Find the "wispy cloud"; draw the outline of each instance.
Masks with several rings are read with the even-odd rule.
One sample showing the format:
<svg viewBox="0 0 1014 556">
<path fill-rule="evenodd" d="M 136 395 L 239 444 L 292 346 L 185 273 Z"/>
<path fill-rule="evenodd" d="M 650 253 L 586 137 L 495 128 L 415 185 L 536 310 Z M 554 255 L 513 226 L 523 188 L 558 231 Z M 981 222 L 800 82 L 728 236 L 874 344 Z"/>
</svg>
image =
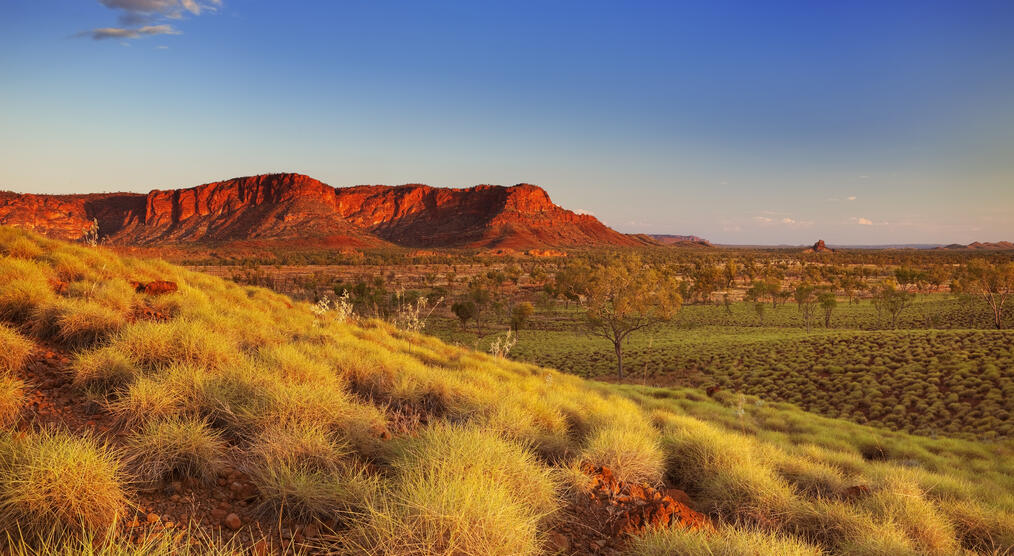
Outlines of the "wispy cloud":
<svg viewBox="0 0 1014 556">
<path fill-rule="evenodd" d="M 186 15 L 197 16 L 207 12 L 216 12 L 222 5 L 222 0 L 99 0 L 101 4 L 108 8 L 119 12 L 119 26 L 98 28 L 78 33 L 79 37 L 89 37 L 95 40 L 113 39 L 130 40 L 153 35 L 178 35 L 183 33 L 167 21 L 183 19 Z"/>
<path fill-rule="evenodd" d="M 787 216 L 779 218 L 775 218 L 764 216 L 754 216 L 753 220 L 759 224 L 764 226 L 773 225 L 779 225 L 797 228 L 813 226 L 814 222 L 810 220 L 800 220 Z"/>
<path fill-rule="evenodd" d="M 182 32 L 167 24 L 162 25 L 144 26 L 136 29 L 118 28 L 100 28 L 85 32 L 83 34 L 90 37 L 95 40 L 114 39 L 135 39 L 143 36 L 156 35 L 178 35 Z"/>
<path fill-rule="evenodd" d="M 855 196 L 850 196 L 846 198 L 848 199 L 846 200 L 850 201 L 854 201 L 858 198 Z"/>
<path fill-rule="evenodd" d="M 861 226 L 886 226 L 890 224 L 887 221 L 875 222 L 873 220 L 863 217 L 853 217 L 849 220 Z"/>
</svg>

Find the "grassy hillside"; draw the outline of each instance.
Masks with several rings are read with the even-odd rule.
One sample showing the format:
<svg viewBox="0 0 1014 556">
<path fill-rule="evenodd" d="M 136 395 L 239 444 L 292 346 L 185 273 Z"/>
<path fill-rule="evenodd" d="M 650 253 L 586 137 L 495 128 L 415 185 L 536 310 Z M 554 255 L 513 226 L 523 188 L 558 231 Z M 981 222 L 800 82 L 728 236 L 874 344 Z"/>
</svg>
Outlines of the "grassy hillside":
<svg viewBox="0 0 1014 556">
<path fill-rule="evenodd" d="M 725 391 L 712 400 L 697 391 L 606 385 L 537 366 L 499 359 L 397 329 L 378 321 L 346 322 L 340 312 L 293 302 L 261 288 L 244 287 L 157 261 L 121 258 L 97 249 L 46 240 L 0 227 L 0 422 L 0 519 L 6 551 L 53 553 L 82 549 L 104 553 L 261 552 L 292 548 L 354 554 L 517 554 L 611 552 L 637 554 L 911 554 L 1004 553 L 1014 546 L 1014 447 L 1007 443 L 916 437 L 822 417 Z M 668 529 L 593 543 L 574 536 L 574 507 L 591 487 L 581 463 L 611 468 L 620 480 L 682 489 L 715 526 L 715 532 Z M 137 293 L 131 281 L 172 280 L 180 289 L 162 296 Z"/>
</svg>

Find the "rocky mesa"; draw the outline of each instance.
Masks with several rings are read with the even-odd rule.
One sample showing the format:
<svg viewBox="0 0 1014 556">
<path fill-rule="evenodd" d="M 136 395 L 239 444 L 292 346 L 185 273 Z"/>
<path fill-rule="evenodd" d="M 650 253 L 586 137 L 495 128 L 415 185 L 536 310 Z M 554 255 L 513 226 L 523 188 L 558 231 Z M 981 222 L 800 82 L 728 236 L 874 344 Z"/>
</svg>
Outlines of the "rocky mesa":
<svg viewBox="0 0 1014 556">
<path fill-rule="evenodd" d="M 537 248 L 552 247 L 629 246 L 646 244 L 645 239 L 616 232 L 589 215 L 580 215 L 555 205 L 543 188 L 528 184 L 509 186 L 481 185 L 465 189 L 441 188 L 418 184 L 395 186 L 370 185 L 336 188 L 302 174 L 270 174 L 232 179 L 183 189 L 157 190 L 145 194 L 133 193 L 69 195 L 41 195 L 0 192 L 0 223 L 26 228 L 55 238 L 75 240 L 83 237 L 97 222 L 102 240 L 125 245 L 155 245 L 165 243 L 217 243 L 239 241 L 299 241 L 335 246 L 369 247 L 390 244 L 415 247 Z"/>
</svg>

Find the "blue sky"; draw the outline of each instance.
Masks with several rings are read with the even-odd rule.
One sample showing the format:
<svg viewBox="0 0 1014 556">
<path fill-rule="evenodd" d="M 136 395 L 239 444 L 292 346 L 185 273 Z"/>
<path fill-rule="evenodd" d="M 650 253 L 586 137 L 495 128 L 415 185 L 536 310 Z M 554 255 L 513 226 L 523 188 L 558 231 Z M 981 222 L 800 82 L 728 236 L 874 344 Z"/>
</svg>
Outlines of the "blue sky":
<svg viewBox="0 0 1014 556">
<path fill-rule="evenodd" d="M 1014 2 L 960 1 L 740 2 L 526 1 L 4 0 L 0 13 L 0 188 L 26 192 L 150 191 L 272 171 L 304 172 L 333 185 L 421 183 L 457 187 L 485 183 L 538 183 L 566 208 L 588 211 L 622 232 L 693 233 L 722 243 L 878 243 L 1014 241 Z"/>
</svg>

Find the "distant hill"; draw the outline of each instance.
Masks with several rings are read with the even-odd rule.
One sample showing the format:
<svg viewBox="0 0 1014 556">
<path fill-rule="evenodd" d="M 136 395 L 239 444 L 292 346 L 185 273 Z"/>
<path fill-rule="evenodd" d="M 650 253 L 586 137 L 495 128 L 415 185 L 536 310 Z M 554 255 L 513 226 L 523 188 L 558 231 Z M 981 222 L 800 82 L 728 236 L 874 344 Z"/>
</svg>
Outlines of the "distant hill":
<svg viewBox="0 0 1014 556">
<path fill-rule="evenodd" d="M 935 249 L 958 250 L 1014 250 L 1014 243 L 1007 241 L 1001 241 L 999 242 L 974 242 L 968 245 L 952 244 L 946 246 L 938 247 Z"/>
<path fill-rule="evenodd" d="M 653 234 L 649 234 L 648 237 L 664 245 L 687 246 L 712 247 L 712 244 L 707 240 L 698 236 L 690 235 Z"/>
<path fill-rule="evenodd" d="M 315 243 L 330 246 L 374 247 L 392 244 L 411 247 L 448 247 L 519 248 L 633 246 L 655 243 L 650 240 L 617 232 L 590 215 L 577 214 L 554 204 L 543 189 L 530 183 L 511 186 L 481 185 L 465 189 L 441 188 L 424 185 L 334 187 L 302 174 L 270 174 L 226 180 L 183 189 L 155 190 L 147 194 L 129 193 L 69 195 L 40 195 L 0 192 L 0 223 L 28 229 L 54 238 L 74 240 L 82 238 L 96 219 L 103 240 L 122 245 L 154 245 L 166 243 L 213 243 L 243 241 Z"/>
</svg>

